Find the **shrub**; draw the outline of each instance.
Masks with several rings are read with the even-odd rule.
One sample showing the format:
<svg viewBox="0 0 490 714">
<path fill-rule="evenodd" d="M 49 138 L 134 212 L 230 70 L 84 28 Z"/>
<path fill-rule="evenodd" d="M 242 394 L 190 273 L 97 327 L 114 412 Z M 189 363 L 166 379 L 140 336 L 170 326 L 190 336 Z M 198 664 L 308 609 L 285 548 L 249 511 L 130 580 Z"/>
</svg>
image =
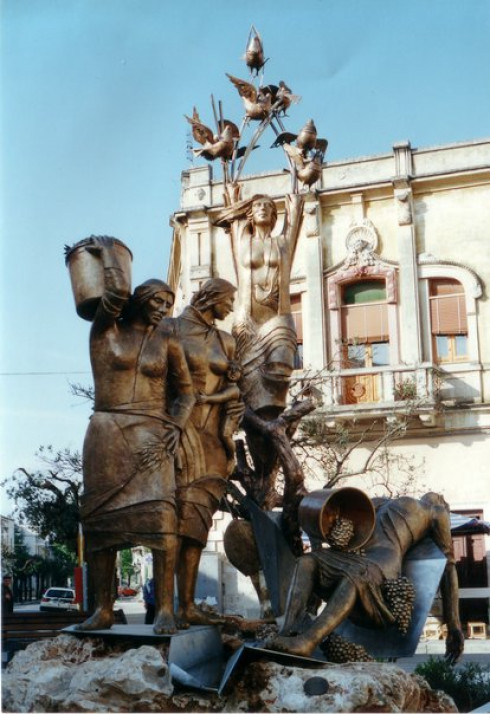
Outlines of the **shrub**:
<svg viewBox="0 0 490 714">
<path fill-rule="evenodd" d="M 431 657 L 425 662 L 415 667 L 415 673 L 425 678 L 431 688 L 445 691 L 454 701 L 460 712 L 468 712 L 483 705 L 490 701 L 490 667 L 471 662 L 455 667 L 442 658 Z"/>
</svg>

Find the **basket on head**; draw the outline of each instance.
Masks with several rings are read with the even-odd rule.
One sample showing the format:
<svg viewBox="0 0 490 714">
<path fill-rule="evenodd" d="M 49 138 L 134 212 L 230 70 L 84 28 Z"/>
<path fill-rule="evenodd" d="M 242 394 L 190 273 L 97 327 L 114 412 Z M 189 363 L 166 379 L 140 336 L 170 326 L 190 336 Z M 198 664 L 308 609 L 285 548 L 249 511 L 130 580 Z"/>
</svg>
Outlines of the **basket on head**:
<svg viewBox="0 0 490 714">
<path fill-rule="evenodd" d="M 354 525 L 354 534 L 349 544 L 349 550 L 360 548 L 368 541 L 374 529 L 375 523 L 375 509 L 369 497 L 362 491 L 353 487 L 343 487 L 335 489 L 324 489 L 313 491 L 303 498 L 299 507 L 299 519 L 301 528 L 312 538 L 324 540 L 338 516 L 350 519 Z"/>
<path fill-rule="evenodd" d="M 92 237 L 80 241 L 67 250 L 65 260 L 69 270 L 73 294 L 74 296 L 77 314 L 84 319 L 90 321 L 94 319 L 97 308 L 104 291 L 104 268 L 101 258 L 88 250 L 93 243 Z M 128 247 L 120 240 L 113 238 L 111 248 L 117 255 L 118 263 L 122 270 L 129 294 L 131 290 L 131 274 L 132 254 Z"/>
</svg>

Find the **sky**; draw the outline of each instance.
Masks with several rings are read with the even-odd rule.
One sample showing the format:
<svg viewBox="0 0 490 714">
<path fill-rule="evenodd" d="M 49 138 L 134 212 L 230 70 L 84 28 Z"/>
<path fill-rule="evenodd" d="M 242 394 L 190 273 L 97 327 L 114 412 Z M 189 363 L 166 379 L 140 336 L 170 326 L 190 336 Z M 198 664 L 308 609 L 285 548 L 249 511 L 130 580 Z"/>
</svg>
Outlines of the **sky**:
<svg viewBox="0 0 490 714">
<path fill-rule="evenodd" d="M 70 381 L 91 385 L 88 345 L 89 324 L 76 315 L 62 248 L 92 234 L 116 236 L 133 250 L 133 286 L 151 277 L 166 278 L 171 235 L 169 216 L 179 209 L 181 172 L 190 167 L 187 149 L 188 125 L 184 118 L 196 105 L 204 122 L 213 125 L 210 95 L 222 100 L 225 115 L 239 124 L 242 113 L 241 101 L 224 72 L 246 79 L 250 76 L 242 58 L 252 24 L 261 34 L 266 52 L 265 82 L 277 84 L 282 78 L 303 99 L 288 112 L 287 128 L 296 131 L 311 117 L 329 142 L 327 161 L 391 152 L 394 143 L 407 139 L 417 148 L 489 138 L 490 0 L 310 0 L 306 3 L 293 0 L 2 0 L 0 6 L 0 124 L 4 139 L 1 151 L 0 315 L 2 336 L 0 358 L 0 479 L 10 476 L 17 467 L 37 468 L 35 453 L 40 445 L 81 449 L 92 405 L 70 393 Z M 263 141 L 248 163 L 246 173 L 284 168 L 283 153 Z M 0 509 L 4 515 L 11 505 L 4 501 Z"/>
</svg>

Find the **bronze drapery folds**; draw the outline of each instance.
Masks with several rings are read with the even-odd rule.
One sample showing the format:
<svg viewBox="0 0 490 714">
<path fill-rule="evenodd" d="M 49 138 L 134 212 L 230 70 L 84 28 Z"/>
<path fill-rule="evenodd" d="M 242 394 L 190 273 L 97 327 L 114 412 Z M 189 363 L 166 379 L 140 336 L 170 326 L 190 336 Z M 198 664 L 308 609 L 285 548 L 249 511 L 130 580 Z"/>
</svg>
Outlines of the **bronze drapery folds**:
<svg viewBox="0 0 490 714">
<path fill-rule="evenodd" d="M 98 259 L 93 264 L 102 276 L 103 292 L 98 298 L 90 335 L 90 354 L 95 387 L 94 410 L 85 438 L 83 453 L 84 494 L 82 499 L 81 518 L 85 537 L 87 558 L 95 590 L 95 613 L 78 627 L 89 630 L 111 627 L 113 623 L 113 588 L 116 553 L 118 549 L 142 544 L 152 549 L 155 581 L 155 633 L 173 633 L 176 629 L 173 612 L 174 600 L 174 577 L 178 548 L 174 454 L 195 400 L 189 371 L 182 346 L 161 322 L 173 302 L 173 292 L 161 280 L 149 280 L 129 294 L 128 279 L 112 238 L 94 237 L 84 243 L 83 249 Z M 172 403 L 167 399 L 169 382 L 174 390 Z"/>
<path fill-rule="evenodd" d="M 256 195 L 247 200 L 240 200 L 240 187 L 235 183 L 226 194 L 227 207 L 218 214 L 215 223 L 227 229 L 231 236 L 233 254 L 238 283 L 238 303 L 234 315 L 233 333 L 237 341 L 237 355 L 242 367 L 242 375 L 239 383 L 246 404 L 258 414 L 265 413 L 277 414 L 285 408 L 290 376 L 293 370 L 296 347 L 296 335 L 291 311 L 290 292 L 291 270 L 302 220 L 303 199 L 298 195 L 286 196 L 286 215 L 283 230 L 278 234 L 272 234 L 277 218 L 277 209 L 270 196 Z"/>
<path fill-rule="evenodd" d="M 179 317 L 165 321 L 174 336 L 182 345 L 189 367 L 196 399 L 192 414 L 183 431 L 179 456 L 180 465 L 177 476 L 178 531 L 181 541 L 177 575 L 179 602 L 178 618 L 184 627 L 190 624 L 206 624 L 217 621 L 196 608 L 194 598 L 201 552 L 206 544 L 213 517 L 226 490 L 226 481 L 234 465 L 234 448 L 232 435 L 244 410 L 237 382 L 240 373 L 235 354 L 235 340 L 230 334 L 215 327 L 214 321 L 223 319 L 232 311 L 236 288 L 225 279 L 209 279 L 195 295 Z"/>
</svg>

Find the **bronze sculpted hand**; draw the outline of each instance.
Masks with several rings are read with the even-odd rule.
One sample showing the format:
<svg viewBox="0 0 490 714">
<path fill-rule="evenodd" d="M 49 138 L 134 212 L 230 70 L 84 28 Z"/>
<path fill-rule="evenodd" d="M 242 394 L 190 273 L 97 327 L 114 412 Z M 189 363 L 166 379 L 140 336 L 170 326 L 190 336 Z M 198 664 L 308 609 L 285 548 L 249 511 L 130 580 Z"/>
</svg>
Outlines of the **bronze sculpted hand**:
<svg viewBox="0 0 490 714">
<path fill-rule="evenodd" d="M 460 658 L 464 649 L 464 634 L 460 628 L 453 628 L 448 630 L 448 634 L 446 640 L 446 648 L 445 659 L 451 664 L 455 664 Z"/>
<path fill-rule="evenodd" d="M 173 425 L 168 427 L 168 430 L 162 438 L 162 443 L 167 453 L 171 456 L 175 455 L 178 446 L 180 441 L 181 432 L 178 427 Z"/>
<path fill-rule="evenodd" d="M 100 255 L 103 251 L 105 249 L 113 248 L 115 244 L 114 239 L 110 237 L 104 236 L 91 236 L 90 243 L 86 246 L 86 250 L 94 255 Z"/>
</svg>

